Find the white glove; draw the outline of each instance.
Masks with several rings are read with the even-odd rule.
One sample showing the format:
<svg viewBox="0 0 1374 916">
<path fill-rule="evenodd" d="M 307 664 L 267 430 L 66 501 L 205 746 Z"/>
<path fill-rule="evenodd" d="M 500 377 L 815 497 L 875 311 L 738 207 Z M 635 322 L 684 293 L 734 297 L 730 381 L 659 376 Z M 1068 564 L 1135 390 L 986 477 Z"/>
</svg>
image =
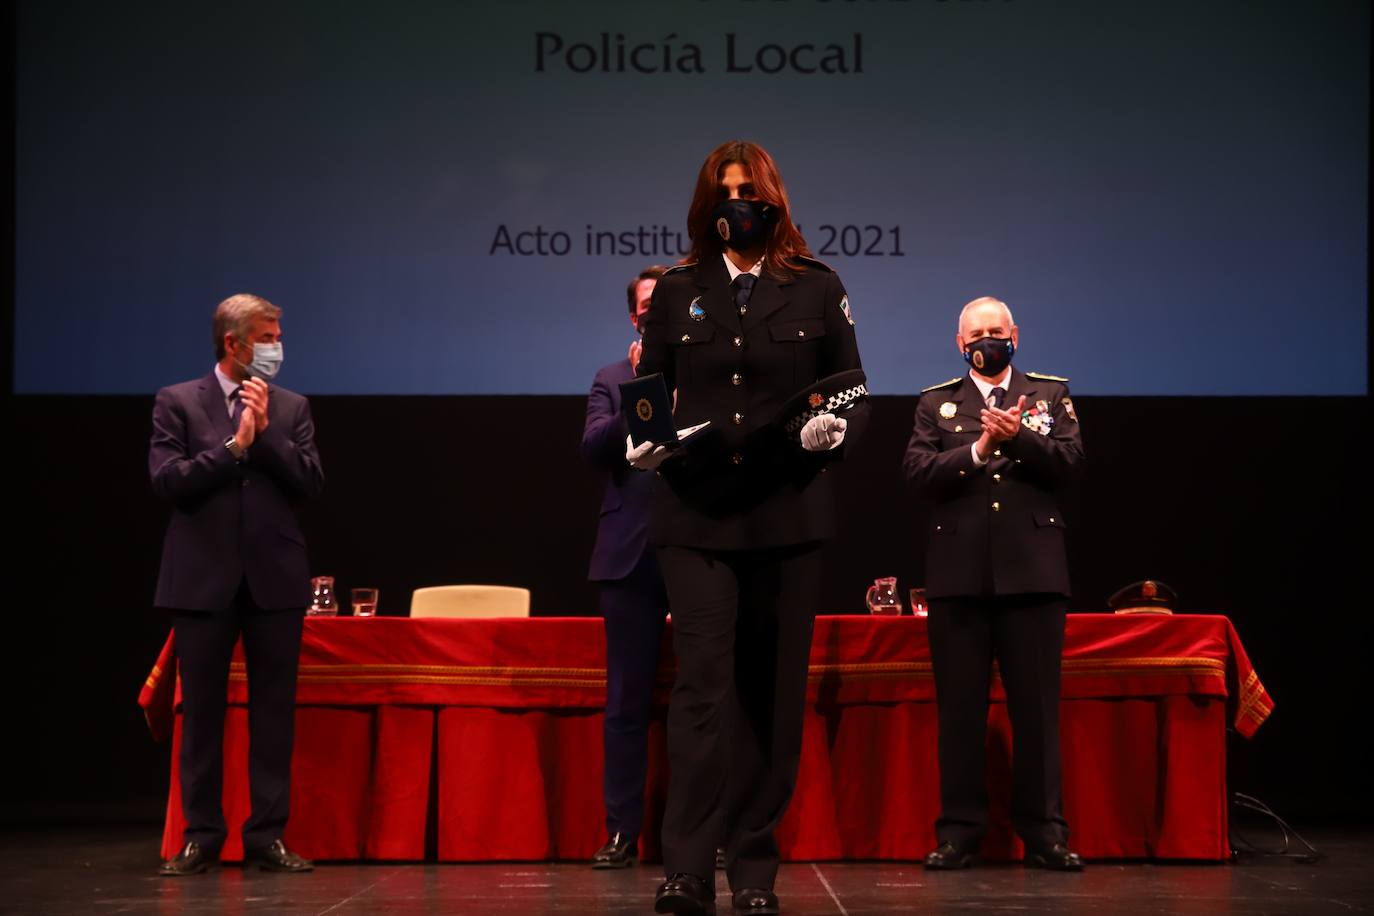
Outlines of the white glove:
<svg viewBox="0 0 1374 916">
<path fill-rule="evenodd" d="M 836 417 L 829 412 L 810 419 L 803 427 L 800 434 L 801 445 L 805 450 L 814 452 L 825 451 L 839 446 L 843 441 L 848 421 Z"/>
<path fill-rule="evenodd" d="M 632 442 L 632 437 L 627 436 L 625 459 L 633 467 L 640 470 L 654 470 L 672 454 L 668 448 L 647 441 L 635 447 Z M 693 434 L 709 425 L 710 420 L 684 429 L 676 430 L 680 442 Z"/>
<path fill-rule="evenodd" d="M 637 446 L 633 444 L 631 436 L 627 436 L 625 459 L 635 469 L 647 471 L 656 469 L 669 456 L 669 450 L 663 446 L 646 441 Z"/>
</svg>

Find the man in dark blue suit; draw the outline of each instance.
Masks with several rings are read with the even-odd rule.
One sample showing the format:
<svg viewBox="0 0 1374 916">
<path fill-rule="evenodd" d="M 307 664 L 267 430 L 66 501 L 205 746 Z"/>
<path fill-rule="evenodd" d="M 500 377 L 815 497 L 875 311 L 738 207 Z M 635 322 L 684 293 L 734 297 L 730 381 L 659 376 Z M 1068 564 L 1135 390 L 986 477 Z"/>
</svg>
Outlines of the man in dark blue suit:
<svg viewBox="0 0 1374 916">
<path fill-rule="evenodd" d="M 240 293 L 219 303 L 213 322 L 218 363 L 208 376 L 161 389 L 155 399 L 148 466 L 154 491 L 172 504 L 154 604 L 171 612 L 182 692 L 183 727 L 179 763 L 185 830 L 182 851 L 161 865 L 161 875 L 180 876 L 202 872 L 216 859 L 227 834 L 222 807 L 223 735 L 229 667 L 235 642 L 242 638 L 249 679 L 249 768 L 251 813 L 242 830 L 245 859 L 273 871 L 308 872 L 312 865 L 281 842 L 288 813 L 296 679 L 304 611 L 312 596 L 305 542 L 295 512 L 297 502 L 317 495 L 324 483 L 307 399 L 268 383 L 282 363 L 280 308 L 258 297 Z"/>
<path fill-rule="evenodd" d="M 621 415 L 619 383 L 634 379 L 640 344 L 635 339 L 626 358 L 598 370 L 589 397 L 581 449 L 585 460 L 608 475 L 588 579 L 600 583 L 600 607 L 605 623 L 607 654 L 607 698 L 604 721 L 604 793 L 609 841 L 593 856 L 593 868 L 618 868 L 633 865 L 643 818 L 648 731 L 652 691 L 668 601 L 654 552 L 645 548 L 655 475 L 633 470 L 625 460 L 626 423 Z M 639 330 L 657 279 L 667 268 L 656 266 L 643 270 L 627 287 L 630 320 Z"/>
</svg>

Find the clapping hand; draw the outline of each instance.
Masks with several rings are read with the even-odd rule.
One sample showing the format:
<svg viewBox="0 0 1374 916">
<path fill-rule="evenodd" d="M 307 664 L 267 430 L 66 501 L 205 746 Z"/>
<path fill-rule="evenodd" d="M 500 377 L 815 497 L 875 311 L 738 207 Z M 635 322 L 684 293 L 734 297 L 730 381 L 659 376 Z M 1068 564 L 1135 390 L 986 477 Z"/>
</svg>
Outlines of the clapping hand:
<svg viewBox="0 0 1374 916">
<path fill-rule="evenodd" d="M 983 408 L 980 413 L 983 432 L 977 444 L 977 450 L 984 459 L 1002 444 L 1014 438 L 1019 432 L 1021 425 L 1021 417 L 1025 404 L 1025 395 L 1018 398 L 1017 404 L 1007 410 L 996 408 Z"/>
<path fill-rule="evenodd" d="M 257 412 L 246 406 L 242 412 L 238 426 L 233 438 L 239 448 L 246 449 L 251 446 L 255 438 L 258 427 L 257 420 Z"/>
<path fill-rule="evenodd" d="M 260 433 L 266 430 L 269 424 L 268 410 L 269 392 L 267 383 L 259 378 L 250 378 L 243 384 L 240 395 L 245 406 L 244 414 L 254 413 L 255 433 Z"/>
</svg>

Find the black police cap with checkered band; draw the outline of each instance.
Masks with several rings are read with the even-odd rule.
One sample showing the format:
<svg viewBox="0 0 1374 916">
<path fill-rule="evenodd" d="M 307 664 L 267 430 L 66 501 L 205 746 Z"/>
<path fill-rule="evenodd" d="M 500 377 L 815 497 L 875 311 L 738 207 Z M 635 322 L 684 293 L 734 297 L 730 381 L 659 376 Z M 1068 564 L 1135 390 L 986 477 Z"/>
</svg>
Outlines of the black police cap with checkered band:
<svg viewBox="0 0 1374 916">
<path fill-rule="evenodd" d="M 797 434 L 808 421 L 825 413 L 840 414 L 868 397 L 865 373 L 860 368 L 834 374 L 821 379 L 790 397 L 779 410 L 777 423 L 787 434 Z"/>
</svg>

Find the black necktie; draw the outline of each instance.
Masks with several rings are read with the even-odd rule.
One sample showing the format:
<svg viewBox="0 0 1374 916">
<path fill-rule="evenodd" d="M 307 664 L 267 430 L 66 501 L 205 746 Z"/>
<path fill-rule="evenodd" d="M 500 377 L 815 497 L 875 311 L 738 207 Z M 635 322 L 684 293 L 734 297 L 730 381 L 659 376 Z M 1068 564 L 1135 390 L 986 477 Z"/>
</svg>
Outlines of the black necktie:
<svg viewBox="0 0 1374 916">
<path fill-rule="evenodd" d="M 752 273 L 742 273 L 735 278 L 732 284 L 735 288 L 734 301 L 738 308 L 740 315 L 744 315 L 747 310 L 747 305 L 757 279 Z"/>
<path fill-rule="evenodd" d="M 238 386 L 229 395 L 231 403 L 231 423 L 233 431 L 236 433 L 239 427 L 244 408 L 244 403 L 242 397 L 242 386 Z"/>
<path fill-rule="evenodd" d="M 999 408 L 1002 406 L 1003 400 L 1006 394 L 1006 390 L 1001 387 L 993 387 L 990 393 L 990 407 Z"/>
</svg>

